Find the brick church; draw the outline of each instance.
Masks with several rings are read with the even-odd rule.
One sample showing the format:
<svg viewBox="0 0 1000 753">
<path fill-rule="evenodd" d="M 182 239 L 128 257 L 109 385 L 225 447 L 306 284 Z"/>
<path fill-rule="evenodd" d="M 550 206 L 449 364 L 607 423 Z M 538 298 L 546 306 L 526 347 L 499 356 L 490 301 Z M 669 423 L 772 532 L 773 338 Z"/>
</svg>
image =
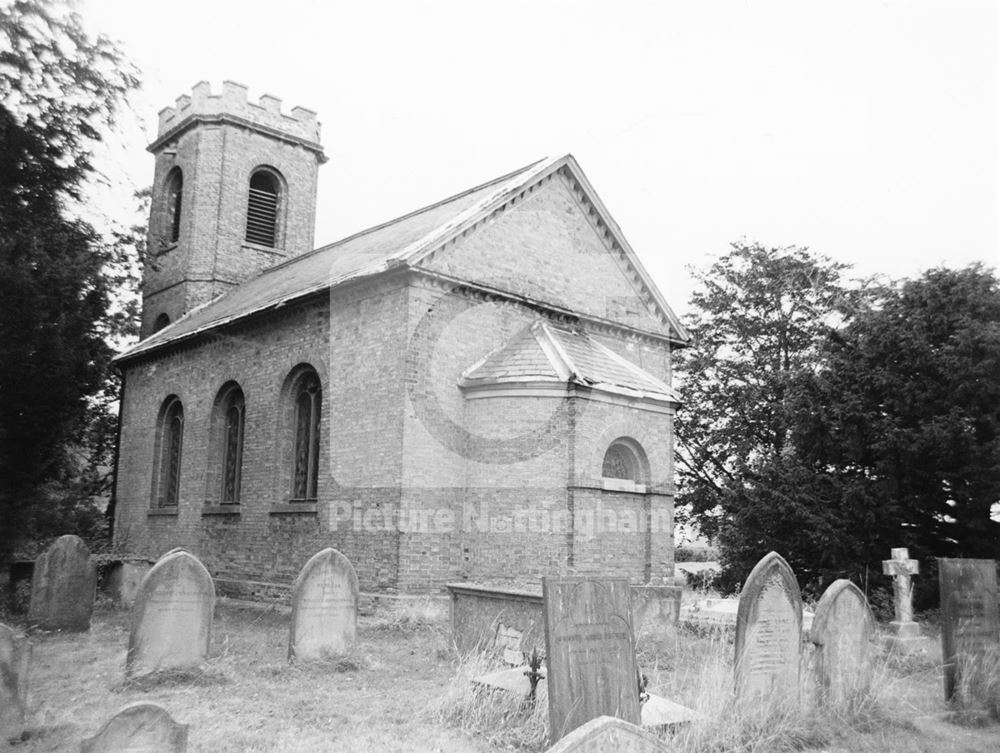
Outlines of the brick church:
<svg viewBox="0 0 1000 753">
<path fill-rule="evenodd" d="M 636 583 L 661 582 L 673 572 L 672 420 L 678 398 L 671 386 L 671 351 L 688 337 L 572 156 L 545 159 L 326 246 L 313 248 L 318 167 L 325 161 L 315 113 L 299 107 L 286 114 L 273 96 L 249 103 L 245 87 L 227 81 L 218 95 L 203 82 L 160 113 L 158 135 L 149 148 L 155 163 L 140 341 L 116 359 L 124 379 L 117 472 L 115 537 L 118 548 L 154 557 L 180 545 L 197 554 L 216 578 L 260 584 L 289 584 L 312 553 L 332 545 L 352 560 L 364 591 L 422 592 L 456 581 L 532 581 L 545 574 L 600 573 L 626 576 Z"/>
</svg>

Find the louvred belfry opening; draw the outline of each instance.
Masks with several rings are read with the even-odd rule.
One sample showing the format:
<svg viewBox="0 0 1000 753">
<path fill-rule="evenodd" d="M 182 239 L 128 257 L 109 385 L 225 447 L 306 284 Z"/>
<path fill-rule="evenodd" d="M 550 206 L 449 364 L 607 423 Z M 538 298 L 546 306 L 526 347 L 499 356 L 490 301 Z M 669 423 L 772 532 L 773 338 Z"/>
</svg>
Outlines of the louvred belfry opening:
<svg viewBox="0 0 1000 753">
<path fill-rule="evenodd" d="M 246 241 L 274 248 L 276 244 L 277 219 L 279 199 L 279 186 L 276 177 L 265 171 L 257 171 L 251 178 L 250 182 L 246 232 Z"/>
</svg>

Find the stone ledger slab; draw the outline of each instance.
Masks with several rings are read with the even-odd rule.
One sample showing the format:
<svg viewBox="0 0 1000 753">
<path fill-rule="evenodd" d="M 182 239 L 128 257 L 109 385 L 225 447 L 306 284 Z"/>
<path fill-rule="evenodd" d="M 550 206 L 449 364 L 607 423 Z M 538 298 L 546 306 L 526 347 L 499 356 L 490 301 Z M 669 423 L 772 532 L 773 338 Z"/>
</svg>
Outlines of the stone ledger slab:
<svg viewBox="0 0 1000 753">
<path fill-rule="evenodd" d="M 356 643 L 358 604 L 358 578 L 352 565 L 346 556 L 330 547 L 314 555 L 302 569 L 293 587 L 291 621 L 288 654 L 289 660 L 317 660 L 345 654 Z"/>
<path fill-rule="evenodd" d="M 185 551 L 176 551 L 161 558 L 143 578 L 133 609 L 126 665 L 126 676 L 131 678 L 157 671 L 194 668 L 204 662 L 207 657 L 211 634 L 215 600 L 214 584 L 207 570 L 197 558 Z"/>
<path fill-rule="evenodd" d="M 759 561 L 747 578 L 740 595 L 735 636 L 735 670 L 737 695 L 746 699 L 756 697 L 780 703 L 783 699 L 798 701 L 802 630 L 802 602 L 799 588 L 791 568 L 783 558 L 775 552 L 771 552 Z"/>
<path fill-rule="evenodd" d="M 816 672 L 818 685 L 824 698 L 828 701 L 839 704 L 865 696 L 871 685 L 874 667 L 873 645 L 875 624 L 868 602 L 861 590 L 849 580 L 840 579 L 833 582 L 825 591 L 818 604 L 809 640 L 816 646 Z"/>
<path fill-rule="evenodd" d="M 113 717 L 105 723 L 95 736 L 81 742 L 81 753 L 186 753 L 189 726 L 177 723 L 163 707 L 149 702 L 137 702 L 124 707 Z"/>
<path fill-rule="evenodd" d="M 626 579 L 579 578 L 544 578 L 543 585 L 550 737 L 557 740 L 584 723 L 599 716 L 614 716 L 634 724 L 640 723 L 638 680 L 631 620 L 629 584 Z"/>
<path fill-rule="evenodd" d="M 85 631 L 89 629 L 97 585 L 97 567 L 85 543 L 76 535 L 65 535 L 58 538 L 47 551 L 37 558 L 34 569 L 28 618 L 29 624 L 42 630 Z"/>
<path fill-rule="evenodd" d="M 941 601 L 942 647 L 944 666 L 944 683 L 946 700 L 954 699 L 961 686 L 966 701 L 986 703 L 998 700 L 989 698 L 989 678 L 981 677 L 986 658 L 990 656 L 994 667 L 1000 651 L 1000 617 L 998 603 L 996 561 L 983 559 L 940 558 L 938 562 Z"/>
<path fill-rule="evenodd" d="M 7 625 L 0 624 L 0 743 L 20 739 L 25 728 L 29 664 L 30 666 L 31 645 L 26 637 L 17 633 Z"/>
</svg>

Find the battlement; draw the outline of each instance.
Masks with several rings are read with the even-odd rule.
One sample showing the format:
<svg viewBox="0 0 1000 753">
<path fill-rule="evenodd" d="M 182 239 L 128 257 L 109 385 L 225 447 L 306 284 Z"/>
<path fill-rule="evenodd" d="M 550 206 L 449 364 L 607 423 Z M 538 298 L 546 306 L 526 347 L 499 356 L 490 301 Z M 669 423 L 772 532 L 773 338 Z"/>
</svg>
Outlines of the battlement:
<svg viewBox="0 0 1000 753">
<path fill-rule="evenodd" d="M 175 106 L 163 108 L 159 113 L 158 139 L 192 115 L 212 116 L 225 114 L 237 117 L 293 136 L 309 142 L 320 143 L 320 126 L 315 112 L 301 107 L 294 107 L 289 115 L 281 112 L 281 99 L 267 94 L 262 95 L 257 103 L 248 102 L 247 86 L 231 81 L 224 81 L 221 94 L 214 94 L 209 83 L 202 81 L 194 85 L 191 95 L 184 94 L 178 97 Z"/>
</svg>

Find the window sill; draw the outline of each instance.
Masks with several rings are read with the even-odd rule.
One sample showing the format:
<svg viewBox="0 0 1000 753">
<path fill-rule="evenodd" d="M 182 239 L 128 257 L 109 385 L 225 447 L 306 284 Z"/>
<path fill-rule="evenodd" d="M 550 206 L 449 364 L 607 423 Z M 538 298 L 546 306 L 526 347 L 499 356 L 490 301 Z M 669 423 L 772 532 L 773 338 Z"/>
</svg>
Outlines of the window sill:
<svg viewBox="0 0 1000 753">
<path fill-rule="evenodd" d="M 615 491 L 635 493 L 647 493 L 646 485 L 636 483 L 630 480 L 604 477 L 602 480 L 602 489 L 610 491 Z"/>
<path fill-rule="evenodd" d="M 169 507 L 151 508 L 147 511 L 147 515 L 151 517 L 163 516 L 168 517 L 177 517 L 179 508 L 176 506 Z"/>
<path fill-rule="evenodd" d="M 243 240 L 241 245 L 245 249 L 249 249 L 283 257 L 285 253 L 284 249 L 276 246 L 274 247 Z"/>
<path fill-rule="evenodd" d="M 201 512 L 202 516 L 228 515 L 239 516 L 241 511 L 239 505 L 235 503 L 219 504 L 206 503 Z"/>
<path fill-rule="evenodd" d="M 179 241 L 174 241 L 155 252 L 153 256 L 161 256 L 166 254 L 176 249 L 179 244 Z"/>
<path fill-rule="evenodd" d="M 318 506 L 316 500 L 307 500 L 297 501 L 293 500 L 286 503 L 273 504 L 268 513 L 274 515 L 298 514 L 315 515 L 318 511 Z"/>
</svg>

